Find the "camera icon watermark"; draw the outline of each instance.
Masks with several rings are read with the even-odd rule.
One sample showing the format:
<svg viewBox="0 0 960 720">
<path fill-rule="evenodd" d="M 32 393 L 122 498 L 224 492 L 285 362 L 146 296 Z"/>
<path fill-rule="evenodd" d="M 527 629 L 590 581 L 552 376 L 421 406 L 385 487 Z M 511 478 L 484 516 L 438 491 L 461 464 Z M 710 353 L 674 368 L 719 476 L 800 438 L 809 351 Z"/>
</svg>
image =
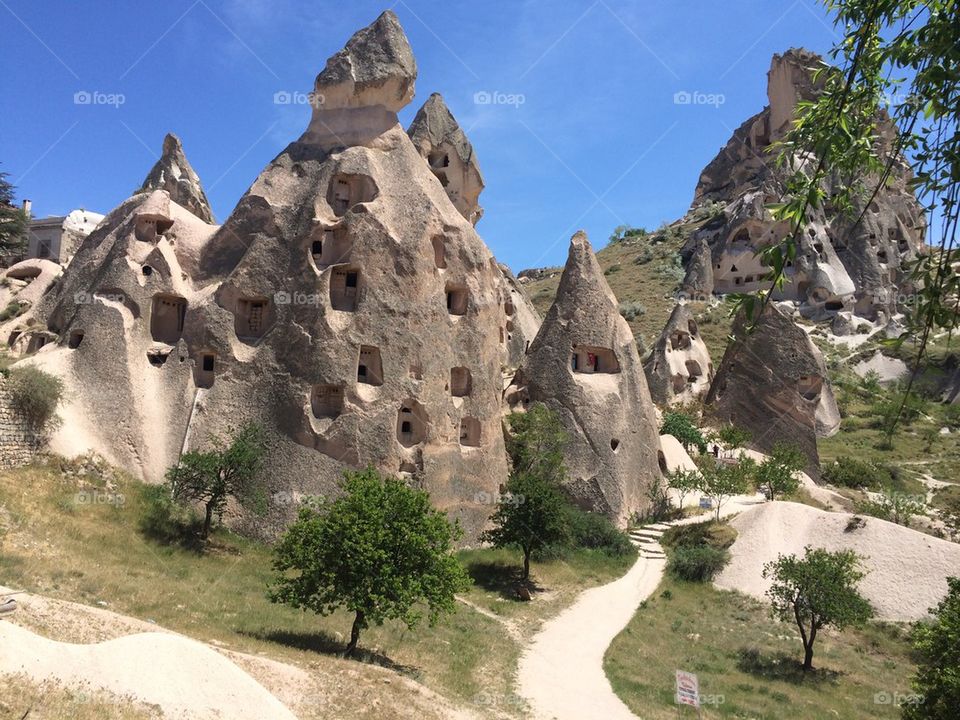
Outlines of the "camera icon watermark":
<svg viewBox="0 0 960 720">
<path fill-rule="evenodd" d="M 918 705 L 923 702 L 924 696 L 913 693 L 907 693 L 891 692 L 884 690 L 874 694 L 873 699 L 875 705 L 891 705 L 895 707 L 901 707 L 907 705 Z"/>
<path fill-rule="evenodd" d="M 488 492 L 484 491 L 480 491 L 474 495 L 474 503 L 485 505 L 496 505 L 502 504 L 518 506 L 525 502 L 525 496 L 520 494 Z"/>
<path fill-rule="evenodd" d="M 319 108 L 323 106 L 325 101 L 324 95 L 313 91 L 309 92 L 280 90 L 274 93 L 272 102 L 276 105 L 309 105 L 314 108 Z"/>
<path fill-rule="evenodd" d="M 274 302 L 277 306 L 295 305 L 308 306 L 314 306 L 319 305 L 322 301 L 322 295 L 318 293 L 307 293 L 300 291 L 291 292 L 285 291 L 276 291 L 273 296 Z"/>
<path fill-rule="evenodd" d="M 125 94 L 119 93 L 108 93 L 96 90 L 92 91 L 80 90 L 73 94 L 73 101 L 75 105 L 98 105 L 110 106 L 117 109 L 126 102 Z"/>
<path fill-rule="evenodd" d="M 703 105 L 712 106 L 718 108 L 725 103 L 725 95 L 720 93 L 706 93 L 698 91 L 689 91 L 684 90 L 673 93 L 673 103 L 676 105 Z"/>
<path fill-rule="evenodd" d="M 525 95 L 520 93 L 507 93 L 499 91 L 490 91 L 482 90 L 474 93 L 473 100 L 476 105 L 502 105 L 513 106 L 517 108 L 526 102 Z"/>
<path fill-rule="evenodd" d="M 74 499 L 77 505 L 108 505 L 121 507 L 126 503 L 125 494 L 119 493 L 95 490 L 82 490 L 75 494 Z"/>
</svg>

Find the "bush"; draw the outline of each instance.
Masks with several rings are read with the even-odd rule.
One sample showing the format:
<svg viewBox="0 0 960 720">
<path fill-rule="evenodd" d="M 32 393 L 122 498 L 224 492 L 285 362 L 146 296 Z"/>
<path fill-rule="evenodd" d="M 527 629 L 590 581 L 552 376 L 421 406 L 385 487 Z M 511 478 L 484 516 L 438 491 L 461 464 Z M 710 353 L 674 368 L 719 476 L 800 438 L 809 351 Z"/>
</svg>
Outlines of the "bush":
<svg viewBox="0 0 960 720">
<path fill-rule="evenodd" d="M 705 582 L 710 580 L 725 566 L 729 559 L 729 552 L 706 545 L 683 545 L 676 548 L 671 552 L 666 568 L 667 572 L 676 579 L 694 582 Z"/>
<path fill-rule="evenodd" d="M 670 548 L 706 546 L 719 550 L 726 550 L 735 542 L 738 533 L 735 528 L 725 522 L 710 521 L 683 525 L 679 525 L 672 527 L 665 532 L 660 541 L 663 546 Z"/>
<path fill-rule="evenodd" d="M 635 554 L 635 550 L 625 533 L 620 530 L 607 518 L 596 513 L 584 511 L 574 506 L 570 506 L 568 511 L 567 524 L 570 534 L 570 545 L 576 548 L 584 548 L 597 550 L 613 557 L 618 557 Z"/>
<path fill-rule="evenodd" d="M 628 321 L 632 321 L 639 317 L 643 316 L 646 312 L 645 306 L 641 303 L 637 301 L 621 302 L 619 308 L 620 315 L 624 317 Z"/>
<path fill-rule="evenodd" d="M 151 539 L 164 544 L 179 543 L 189 546 L 194 545 L 200 529 L 200 520 L 193 512 L 176 503 L 166 485 L 146 485 L 141 488 L 141 509 L 138 524 L 141 533 Z"/>
<path fill-rule="evenodd" d="M 821 476 L 825 482 L 839 487 L 877 489 L 884 485 L 891 484 L 894 478 L 890 468 L 874 463 L 862 461 L 852 457 L 841 456 L 832 463 L 821 468 Z"/>
<path fill-rule="evenodd" d="M 4 322 L 10 319 L 17 317 L 27 309 L 28 305 L 21 305 L 17 300 L 11 300 L 5 308 L 0 313 L 0 322 Z"/>
<path fill-rule="evenodd" d="M 707 443 L 703 435 L 696 426 L 693 419 L 689 415 L 678 412 L 669 412 L 664 415 L 659 434 L 667 434 L 672 435 L 680 441 L 684 448 L 689 450 L 690 446 L 696 446 L 701 453 L 706 453 Z"/>
<path fill-rule="evenodd" d="M 35 432 L 41 431 L 55 424 L 56 410 L 62 399 L 64 387 L 61 379 L 32 366 L 13 368 L 9 373 L 8 390 L 14 410 Z"/>
</svg>

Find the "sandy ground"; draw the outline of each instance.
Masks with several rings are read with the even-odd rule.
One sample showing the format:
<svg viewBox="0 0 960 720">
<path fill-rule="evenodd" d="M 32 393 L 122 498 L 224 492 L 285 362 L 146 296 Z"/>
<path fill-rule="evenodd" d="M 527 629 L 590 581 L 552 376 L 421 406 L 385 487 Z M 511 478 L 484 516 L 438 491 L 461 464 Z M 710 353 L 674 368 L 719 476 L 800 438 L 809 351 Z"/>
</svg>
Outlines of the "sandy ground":
<svg viewBox="0 0 960 720">
<path fill-rule="evenodd" d="M 159 632 L 134 634 L 100 643 L 81 645 L 50 640 L 10 622 L 0 622 L 0 673 L 23 673 L 38 681 L 56 679 L 69 686 L 92 688 L 162 708 L 166 717 L 177 718 L 213 717 L 238 720 L 272 718 L 279 720 L 295 720 L 295 716 L 263 687 L 231 661 L 202 643 L 177 635 Z"/>
<path fill-rule="evenodd" d="M 935 606 L 947 592 L 946 577 L 960 574 L 960 545 L 943 540 L 880 519 L 865 517 L 865 527 L 846 532 L 851 514 L 827 512 L 805 505 L 785 502 L 762 503 L 744 511 L 731 522 L 740 534 L 731 549 L 731 561 L 714 582 L 718 587 L 743 592 L 763 600 L 770 583 L 761 576 L 764 563 L 775 560 L 779 554 L 803 554 L 806 545 L 832 550 L 851 549 L 866 557 L 862 564 L 869 571 L 859 587 L 873 605 L 880 620 L 911 621 L 927 616 L 929 608 Z"/>
<path fill-rule="evenodd" d="M 104 609 L 32 594 L 17 594 L 18 610 L 0 620 L 0 674 L 22 671 L 38 682 L 44 677 L 56 678 L 61 685 L 89 692 L 101 689 L 116 697 L 124 697 L 141 705 L 160 706 L 167 718 L 217 717 L 298 718 L 346 717 L 344 708 L 359 702 L 364 715 L 389 718 L 476 720 L 471 708 L 459 708 L 422 685 L 383 667 L 320 656 L 309 670 L 265 657 L 233 651 L 217 641 L 201 643 L 151 623 Z M 177 666 L 194 668 L 171 703 L 157 700 L 152 684 L 162 681 L 167 684 L 166 665 L 158 672 L 154 657 L 156 648 L 162 648 L 167 656 L 185 654 L 186 661 Z M 140 638 L 133 643 L 135 655 L 147 646 L 147 666 L 139 674 L 127 671 L 130 638 Z M 196 712 L 207 701 L 227 704 L 213 712 Z M 222 685 L 212 696 L 208 687 L 213 676 Z M 266 707 L 272 713 L 258 714 L 247 710 Z M 175 682 L 182 683 L 181 670 L 174 667 Z M 181 713 L 183 703 L 191 704 L 192 714 Z M 232 709 L 241 703 L 244 714 L 234 714 Z M 0 586 L 0 598 L 12 589 Z M 217 694 L 224 690 L 230 693 L 224 698 Z M 93 666 L 87 656 L 94 656 Z"/>
<path fill-rule="evenodd" d="M 606 720 L 636 720 L 634 716 L 623 702 L 615 695 L 603 670 L 603 657 L 612 640 L 629 622 L 641 601 L 653 593 L 662 578 L 665 561 L 640 558 L 626 575 L 611 583 L 583 592 L 574 604 L 546 623 L 527 648 L 520 660 L 518 674 L 519 694 L 529 702 L 535 718 L 562 720 L 582 720 L 586 718 L 602 718 Z"/>
</svg>

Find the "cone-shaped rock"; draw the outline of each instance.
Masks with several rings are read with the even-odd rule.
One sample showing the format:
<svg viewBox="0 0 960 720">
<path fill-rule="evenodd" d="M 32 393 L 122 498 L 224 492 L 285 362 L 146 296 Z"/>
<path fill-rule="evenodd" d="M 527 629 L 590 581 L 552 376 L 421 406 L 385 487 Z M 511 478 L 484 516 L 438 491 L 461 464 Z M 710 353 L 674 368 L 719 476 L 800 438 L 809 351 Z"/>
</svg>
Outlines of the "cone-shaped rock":
<svg viewBox="0 0 960 720">
<path fill-rule="evenodd" d="M 148 192 L 154 190 L 165 190 L 169 195 L 170 199 L 191 212 L 205 222 L 213 224 L 215 220 L 199 178 L 186 158 L 180 139 L 172 133 L 165 135 L 161 157 L 147 175 L 139 192 Z"/>
<path fill-rule="evenodd" d="M 712 216 L 694 231 L 682 251 L 689 264 L 685 290 L 690 295 L 752 292 L 769 286 L 769 270 L 757 255 L 762 248 L 783 241 L 790 231 L 789 223 L 774 220 L 767 206 L 780 201 L 792 165 L 776 163 L 776 144 L 792 127 L 797 101 L 813 99 L 820 92 L 825 74 L 814 80 L 814 71 L 823 66 L 823 59 L 814 53 L 797 48 L 773 57 L 768 75 L 768 106 L 742 124 L 718 155 L 702 170 L 690 214 L 708 210 Z M 836 212 L 827 207 L 811 211 L 810 220 L 798 240 L 797 257 L 786 264 L 784 288 L 773 291 L 774 299 L 795 302 L 804 316 L 817 320 L 833 319 L 840 313 L 850 313 L 884 326 L 895 313 L 902 312 L 913 289 L 905 268 L 924 248 L 925 219 L 923 210 L 910 188 L 911 170 L 901 156 L 894 156 L 889 177 L 866 208 L 864 198 L 854 198 L 853 212 Z M 877 126 L 879 154 L 889 157 L 897 147 L 895 126 L 882 112 Z M 835 324 L 835 332 L 848 332 L 862 324 L 848 318 Z M 817 158 L 796 158 L 797 164 L 812 174 Z M 712 282 L 706 282 L 704 244 L 709 247 Z M 833 194 L 831 177 L 823 180 L 827 197 Z M 869 189 L 877 185 L 878 177 L 863 179 Z"/>
<path fill-rule="evenodd" d="M 507 366 L 511 295 L 501 269 L 473 227 L 453 206 L 395 116 L 412 95 L 416 66 L 396 17 L 388 12 L 358 34 L 328 64 L 315 83 L 325 102 L 316 102 L 309 129 L 266 167 L 220 229 L 205 224 L 171 200 L 165 190 L 135 196 L 114 211 L 78 252 L 46 314 L 62 343 L 43 357 L 50 367 L 78 378 L 79 401 L 68 408 L 70 432 L 58 435 L 66 443 L 91 447 L 146 479 L 159 481 L 182 447 L 195 448 L 250 420 L 261 422 L 272 436 L 267 515 L 231 514 L 232 524 L 269 537 L 296 515 L 299 495 L 334 495 L 344 468 L 372 466 L 428 489 L 434 504 L 461 519 L 469 540 L 475 539 L 492 511 L 490 502 L 508 473 L 501 426 L 502 368 Z"/>
<path fill-rule="evenodd" d="M 506 399 L 516 409 L 541 401 L 558 413 L 570 437 L 565 457 L 570 479 L 565 489 L 580 505 L 605 514 L 621 524 L 647 503 L 645 492 L 652 479 L 659 474 L 658 454 L 659 444 L 655 413 L 632 332 L 618 310 L 618 303 L 605 279 L 584 232 L 578 232 L 571 240 L 569 254 L 556 297 Z"/>
<path fill-rule="evenodd" d="M 472 146 L 439 93 L 433 93 L 419 111 L 408 129 L 408 133 L 418 151 L 427 162 L 431 170 L 441 183 L 452 203 L 465 218 L 475 225 L 482 215 L 482 210 L 477 201 L 484 187 L 484 181 Z"/>
<path fill-rule="evenodd" d="M 652 399 L 657 403 L 664 406 L 676 403 L 694 402 L 702 397 L 708 390 L 714 374 L 710 356 L 693 315 L 686 305 L 677 305 L 674 309 L 644 366 L 648 385 Z"/>
<path fill-rule="evenodd" d="M 709 302 L 714 290 L 713 261 L 710 247 L 705 238 L 701 238 L 700 242 L 695 247 L 688 262 L 685 277 L 681 287 L 680 295 L 688 300 L 696 302 Z"/>
<path fill-rule="evenodd" d="M 807 473 L 816 478 L 820 476 L 816 437 L 834 433 L 839 425 L 839 415 L 822 355 L 802 329 L 770 302 L 752 330 L 744 310 L 739 313 L 734 323 L 734 340 L 729 344 L 706 399 L 707 411 L 714 416 L 747 430 L 752 434 L 751 445 L 767 453 L 778 443 L 794 444 L 808 457 Z"/>
</svg>

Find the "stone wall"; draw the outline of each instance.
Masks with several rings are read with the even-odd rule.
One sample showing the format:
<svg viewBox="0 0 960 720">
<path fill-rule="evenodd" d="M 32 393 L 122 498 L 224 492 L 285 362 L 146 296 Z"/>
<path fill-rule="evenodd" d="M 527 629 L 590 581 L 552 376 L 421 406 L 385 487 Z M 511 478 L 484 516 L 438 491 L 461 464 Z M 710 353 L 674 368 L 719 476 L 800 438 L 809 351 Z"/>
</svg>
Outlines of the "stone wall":
<svg viewBox="0 0 960 720">
<path fill-rule="evenodd" d="M 16 467 L 28 464 L 44 446 L 44 439 L 30 429 L 13 408 L 11 399 L 7 389 L 8 380 L 0 376 L 0 468 L 7 468 Z"/>
</svg>

